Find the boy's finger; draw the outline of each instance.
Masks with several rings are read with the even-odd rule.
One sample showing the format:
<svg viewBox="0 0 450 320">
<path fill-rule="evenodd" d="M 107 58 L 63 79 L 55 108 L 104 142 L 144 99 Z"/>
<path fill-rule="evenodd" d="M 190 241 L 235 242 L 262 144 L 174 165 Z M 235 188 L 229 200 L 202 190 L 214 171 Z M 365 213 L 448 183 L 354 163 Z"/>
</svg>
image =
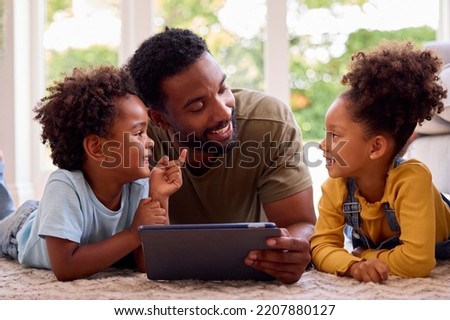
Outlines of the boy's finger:
<svg viewBox="0 0 450 320">
<path fill-rule="evenodd" d="M 179 166 L 183 166 L 186 160 L 187 154 L 187 149 L 182 149 L 182 150 L 178 159 L 178 164 Z"/>
<path fill-rule="evenodd" d="M 169 157 L 166 155 L 162 157 L 158 162 L 156 166 L 163 167 L 167 166 L 169 162 Z"/>
</svg>

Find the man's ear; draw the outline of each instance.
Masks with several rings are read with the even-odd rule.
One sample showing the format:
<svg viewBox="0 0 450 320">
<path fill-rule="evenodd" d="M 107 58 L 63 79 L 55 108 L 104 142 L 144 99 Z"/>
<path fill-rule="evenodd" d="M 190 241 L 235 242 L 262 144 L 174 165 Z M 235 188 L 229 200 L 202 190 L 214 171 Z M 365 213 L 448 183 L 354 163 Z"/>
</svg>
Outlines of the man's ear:
<svg viewBox="0 0 450 320">
<path fill-rule="evenodd" d="M 149 118 L 150 118 L 152 122 L 162 129 L 166 130 L 171 127 L 170 126 L 166 119 L 166 117 L 164 113 L 154 109 L 153 108 L 149 108 L 148 111 Z"/>
<path fill-rule="evenodd" d="M 382 135 L 378 135 L 372 138 L 372 144 L 369 156 L 370 159 L 377 159 L 383 156 L 388 152 L 389 148 L 389 143 L 386 137 Z"/>
<path fill-rule="evenodd" d="M 106 157 L 105 156 L 102 149 L 103 147 L 103 143 L 102 139 L 98 136 L 93 134 L 85 137 L 83 141 L 83 146 L 87 157 L 93 160 L 98 161 L 104 161 Z"/>
</svg>

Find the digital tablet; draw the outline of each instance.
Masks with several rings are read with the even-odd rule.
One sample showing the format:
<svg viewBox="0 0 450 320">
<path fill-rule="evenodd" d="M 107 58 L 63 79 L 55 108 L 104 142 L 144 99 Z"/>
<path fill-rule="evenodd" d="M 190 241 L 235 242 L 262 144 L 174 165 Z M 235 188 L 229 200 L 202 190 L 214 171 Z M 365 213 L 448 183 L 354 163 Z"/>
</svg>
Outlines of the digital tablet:
<svg viewBox="0 0 450 320">
<path fill-rule="evenodd" d="M 255 250 L 268 249 L 266 242 L 267 238 L 280 236 L 281 232 L 274 223 L 259 222 L 257 223 L 194 224 L 184 224 L 141 226 L 139 230 L 146 262 L 147 278 L 153 280 L 173 280 L 188 279 L 211 280 L 246 280 L 267 281 L 274 280 L 274 278 L 245 264 L 244 260 L 249 251 Z"/>
</svg>

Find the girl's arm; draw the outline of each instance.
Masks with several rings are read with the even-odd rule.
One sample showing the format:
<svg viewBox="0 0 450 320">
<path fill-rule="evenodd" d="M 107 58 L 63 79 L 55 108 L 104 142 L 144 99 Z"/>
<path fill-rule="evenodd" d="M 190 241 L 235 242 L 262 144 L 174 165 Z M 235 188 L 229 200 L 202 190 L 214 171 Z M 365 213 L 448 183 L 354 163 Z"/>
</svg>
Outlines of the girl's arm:
<svg viewBox="0 0 450 320">
<path fill-rule="evenodd" d="M 387 192 L 393 196 L 388 200 L 396 213 L 397 219 L 400 225 L 401 233 L 400 238 L 401 244 L 390 250 L 366 250 L 361 253 L 361 257 L 368 259 L 378 258 L 388 265 L 392 273 L 404 277 L 421 277 L 428 276 L 434 267 L 436 262 L 434 255 L 436 240 L 436 203 L 441 202 L 440 194 L 432 183 L 432 177 L 428 170 L 420 164 L 405 162 L 389 175 L 394 180 L 389 185 L 390 190 Z"/>
<path fill-rule="evenodd" d="M 345 219 L 342 210 L 342 205 L 346 192 L 345 182 L 341 182 L 337 179 L 328 179 L 322 186 L 322 195 L 320 199 L 318 207 L 319 211 L 318 220 L 316 224 L 314 233 L 311 239 L 311 248 L 312 262 L 318 270 L 333 274 L 344 275 L 351 265 L 362 260 L 361 258 L 353 256 L 344 246 L 345 239 L 343 232 L 345 224 Z"/>
</svg>

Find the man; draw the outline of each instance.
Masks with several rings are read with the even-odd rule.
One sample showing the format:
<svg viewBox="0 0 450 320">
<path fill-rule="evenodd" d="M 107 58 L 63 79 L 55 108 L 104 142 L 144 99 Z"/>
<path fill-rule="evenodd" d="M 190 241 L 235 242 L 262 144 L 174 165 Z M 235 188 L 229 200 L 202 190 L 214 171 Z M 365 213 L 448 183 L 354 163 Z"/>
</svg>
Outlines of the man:
<svg viewBox="0 0 450 320">
<path fill-rule="evenodd" d="M 149 115 L 153 123 L 149 127 L 149 136 L 155 140 L 154 156 L 156 160 L 165 153 L 172 159 L 177 159 L 181 149 L 188 148 L 188 157 L 183 175 L 184 185 L 170 199 L 170 223 L 209 223 L 269 220 L 276 223 L 283 230 L 282 237 L 267 240 L 275 250 L 253 251 L 245 258 L 245 263 L 271 275 L 285 283 L 293 283 L 298 281 L 310 261 L 309 242 L 316 220 L 314 209 L 310 174 L 302 159 L 302 148 L 301 133 L 289 108 L 274 97 L 248 90 L 231 90 L 225 83 L 226 76 L 210 53 L 205 41 L 191 31 L 182 29 L 167 29 L 143 42 L 128 63 L 129 70 L 136 82 L 140 96 L 149 108 Z"/>
</svg>

